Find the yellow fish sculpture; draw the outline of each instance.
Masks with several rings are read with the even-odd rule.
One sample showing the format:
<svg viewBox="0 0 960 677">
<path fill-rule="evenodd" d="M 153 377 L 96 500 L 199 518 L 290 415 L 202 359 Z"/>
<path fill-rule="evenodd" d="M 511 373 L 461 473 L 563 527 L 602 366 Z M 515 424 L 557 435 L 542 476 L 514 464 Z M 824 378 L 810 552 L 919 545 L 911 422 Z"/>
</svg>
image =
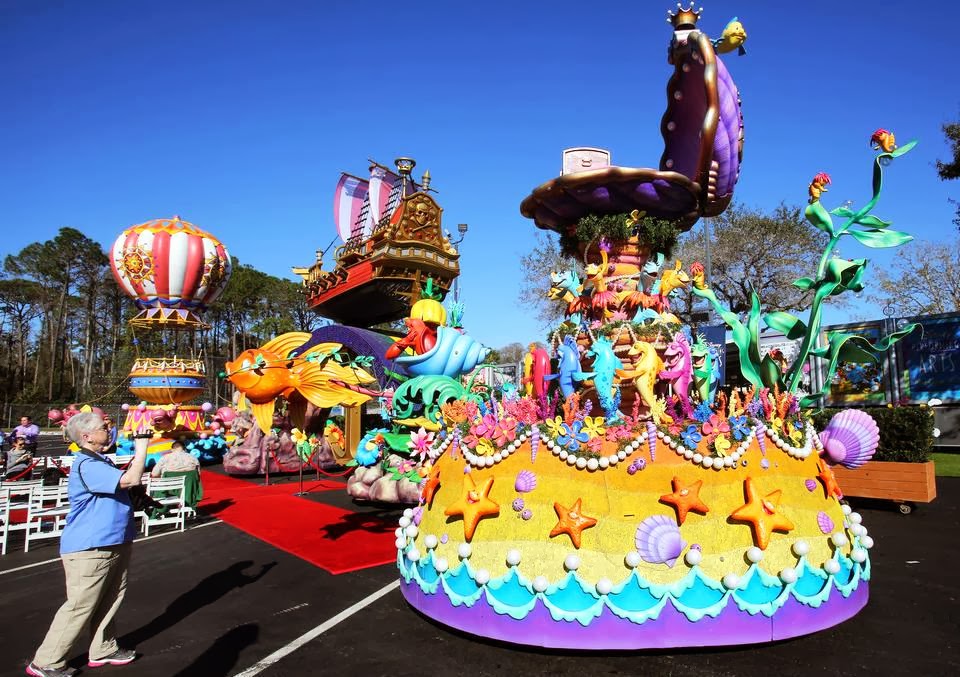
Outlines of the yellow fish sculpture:
<svg viewBox="0 0 960 677">
<path fill-rule="evenodd" d="M 713 44 L 716 52 L 721 54 L 731 52 L 737 50 L 739 55 L 743 56 L 746 52 L 743 46 L 747 38 L 747 34 L 742 24 L 735 16 L 725 27 L 720 38 L 715 40 Z"/>
<path fill-rule="evenodd" d="M 283 395 L 290 404 L 291 419 L 297 427 L 302 427 L 307 401 L 321 409 L 339 405 L 352 406 L 364 403 L 377 393 L 363 387 L 376 382 L 374 376 L 362 368 L 348 364 L 342 364 L 332 356 L 343 347 L 337 343 L 322 343 L 309 347 L 302 355 L 295 352 L 312 337 L 308 332 L 292 332 L 278 336 L 257 349 L 246 350 L 234 360 L 226 363 L 226 376 L 245 397 L 259 426 L 267 434 L 272 426 L 276 397 Z"/>
</svg>

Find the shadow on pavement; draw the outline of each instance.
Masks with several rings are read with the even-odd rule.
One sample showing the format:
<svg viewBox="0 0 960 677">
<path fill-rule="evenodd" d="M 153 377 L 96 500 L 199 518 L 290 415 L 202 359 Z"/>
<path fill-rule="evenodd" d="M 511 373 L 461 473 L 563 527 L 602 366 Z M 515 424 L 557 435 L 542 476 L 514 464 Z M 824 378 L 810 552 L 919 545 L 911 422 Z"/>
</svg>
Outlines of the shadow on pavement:
<svg viewBox="0 0 960 677">
<path fill-rule="evenodd" d="M 258 624 L 251 623 L 234 627 L 216 639 L 210 647 L 189 665 L 175 674 L 175 677 L 225 677 L 232 672 L 242 651 L 257 642 L 260 632 Z"/>
</svg>

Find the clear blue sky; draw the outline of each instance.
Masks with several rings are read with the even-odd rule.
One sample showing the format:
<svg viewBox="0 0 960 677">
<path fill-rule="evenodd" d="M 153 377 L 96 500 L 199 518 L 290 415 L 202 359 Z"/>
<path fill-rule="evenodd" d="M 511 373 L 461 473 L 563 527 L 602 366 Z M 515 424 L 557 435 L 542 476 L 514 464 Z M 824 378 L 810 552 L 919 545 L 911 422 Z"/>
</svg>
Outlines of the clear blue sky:
<svg viewBox="0 0 960 677">
<path fill-rule="evenodd" d="M 432 174 L 447 229 L 466 221 L 461 277 L 468 331 L 491 346 L 541 338 L 543 331 L 515 301 L 521 273 L 517 260 L 532 244 L 535 227 L 519 215 L 519 204 L 532 188 L 558 174 L 562 148 L 585 145 L 609 148 L 617 165 L 656 166 L 663 148 L 659 128 L 671 67 L 666 64 L 668 2 L 384 2 L 108 1 L 0 0 L 0 201 L 4 256 L 71 225 L 108 246 L 127 225 L 176 214 L 218 235 L 242 262 L 290 278 L 290 266 L 310 264 L 313 251 L 333 238 L 332 197 L 339 171 L 364 173 L 368 156 L 390 165 L 396 156 L 409 155 Z M 944 239 L 953 233 L 951 195 L 960 197 L 960 182 L 942 183 L 933 164 L 949 152 L 939 126 L 960 116 L 960 96 L 951 31 L 960 15 L 955 3 L 942 3 L 931 21 L 914 3 L 706 1 L 700 27 L 713 37 L 737 14 L 748 30 L 747 56 L 725 58 L 742 94 L 746 131 L 744 161 L 736 198 L 750 205 L 770 209 L 782 200 L 801 205 L 812 174 L 827 170 L 834 182 L 825 201 L 830 208 L 849 198 L 859 205 L 869 198 L 870 133 L 879 126 L 895 131 L 899 142 L 919 138 L 919 148 L 892 166 L 877 214 L 922 239 Z M 891 254 L 848 245 L 844 255 L 873 256 L 881 266 Z"/>
</svg>

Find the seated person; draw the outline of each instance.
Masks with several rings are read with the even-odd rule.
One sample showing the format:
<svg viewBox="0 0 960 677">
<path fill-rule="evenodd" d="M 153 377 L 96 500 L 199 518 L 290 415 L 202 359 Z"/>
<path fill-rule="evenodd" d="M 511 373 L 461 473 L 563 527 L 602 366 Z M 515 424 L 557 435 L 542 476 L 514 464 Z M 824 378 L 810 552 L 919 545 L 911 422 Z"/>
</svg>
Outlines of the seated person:
<svg viewBox="0 0 960 677">
<path fill-rule="evenodd" d="M 162 456 L 156 464 L 151 472 L 151 476 L 156 477 L 161 477 L 164 472 L 183 472 L 197 470 L 199 469 L 199 460 L 187 452 L 183 443 L 179 441 L 174 441 L 171 446 L 171 450 Z"/>
<path fill-rule="evenodd" d="M 32 461 L 32 457 L 26 446 L 26 441 L 23 437 L 18 437 L 12 442 L 11 449 L 6 452 L 5 478 L 10 479 L 26 471 Z"/>
</svg>

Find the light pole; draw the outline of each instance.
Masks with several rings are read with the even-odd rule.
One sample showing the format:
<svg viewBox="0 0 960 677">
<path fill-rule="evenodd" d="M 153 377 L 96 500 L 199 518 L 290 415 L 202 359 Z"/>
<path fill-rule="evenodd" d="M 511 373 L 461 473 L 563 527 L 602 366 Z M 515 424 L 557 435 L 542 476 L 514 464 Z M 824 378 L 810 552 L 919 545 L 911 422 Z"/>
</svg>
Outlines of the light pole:
<svg viewBox="0 0 960 677">
<path fill-rule="evenodd" d="M 456 226 L 460 237 L 455 241 L 451 241 L 451 245 L 456 246 L 460 244 L 464 239 L 468 231 L 468 223 L 460 223 Z M 454 282 L 454 302 L 459 303 L 459 273 Z M 448 238 L 449 240 L 449 233 Z"/>
</svg>

